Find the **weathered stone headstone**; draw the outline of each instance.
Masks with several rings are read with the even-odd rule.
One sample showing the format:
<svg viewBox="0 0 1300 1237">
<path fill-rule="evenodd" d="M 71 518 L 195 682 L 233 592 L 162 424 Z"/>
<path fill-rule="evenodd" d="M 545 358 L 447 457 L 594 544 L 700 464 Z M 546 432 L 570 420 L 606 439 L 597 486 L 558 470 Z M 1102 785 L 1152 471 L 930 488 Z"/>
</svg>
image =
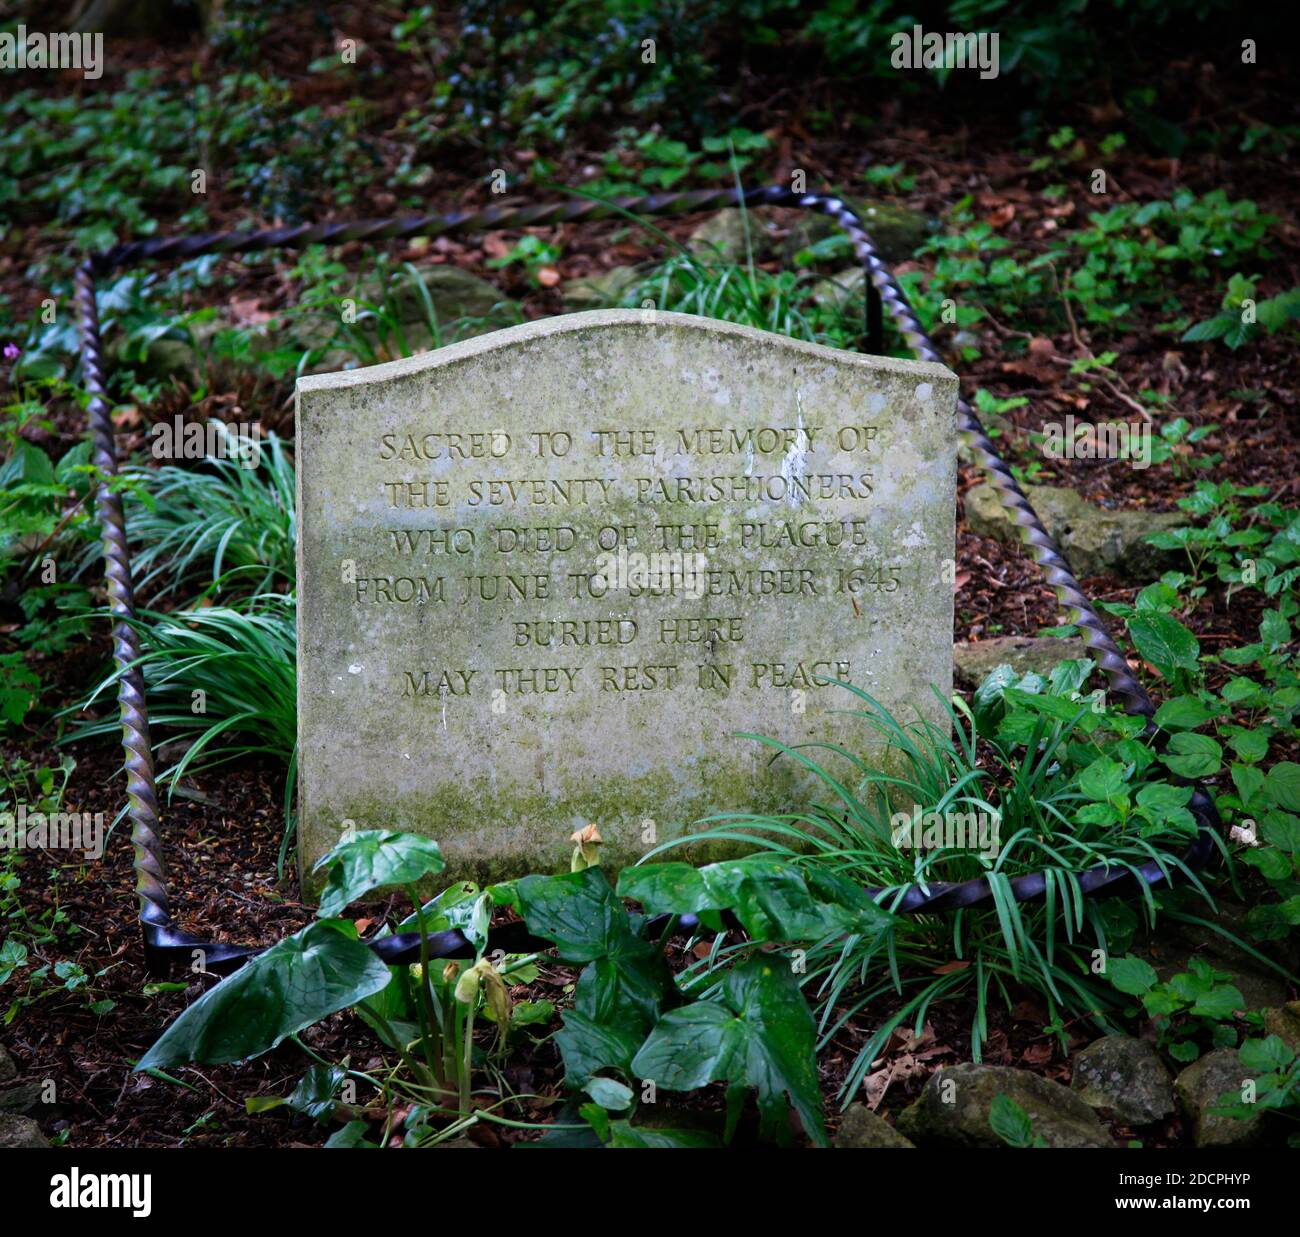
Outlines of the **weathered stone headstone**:
<svg viewBox="0 0 1300 1237">
<path fill-rule="evenodd" d="M 791 744 L 830 739 L 861 752 L 870 739 L 861 723 L 835 714 L 856 701 L 828 680 L 851 680 L 906 718 L 942 716 L 929 685 L 951 688 L 955 477 L 955 376 L 943 367 L 840 352 L 725 323 L 677 314 L 612 309 L 534 322 L 403 361 L 298 382 L 300 856 L 305 873 L 347 828 L 401 828 L 437 837 L 456 875 L 494 879 L 566 865 L 575 829 L 595 823 L 607 862 L 628 862 L 711 812 L 788 810 L 808 801 L 799 766 L 735 732 L 758 733 Z"/>
</svg>

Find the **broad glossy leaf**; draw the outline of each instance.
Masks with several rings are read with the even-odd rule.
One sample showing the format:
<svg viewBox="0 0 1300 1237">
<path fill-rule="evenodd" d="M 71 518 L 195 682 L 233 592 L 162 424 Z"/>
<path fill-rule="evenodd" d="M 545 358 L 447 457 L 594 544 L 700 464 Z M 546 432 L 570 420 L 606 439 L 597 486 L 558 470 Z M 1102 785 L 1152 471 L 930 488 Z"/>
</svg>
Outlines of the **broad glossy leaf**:
<svg viewBox="0 0 1300 1237">
<path fill-rule="evenodd" d="M 696 870 L 685 864 L 653 864 L 624 870 L 619 879 L 619 894 L 640 900 L 649 914 L 677 914 L 732 910 L 752 941 L 815 941 L 833 932 L 871 933 L 887 929 L 893 917 L 866 897 L 857 886 L 812 868 L 805 870 L 773 858 L 758 856 L 716 863 Z"/>
<path fill-rule="evenodd" d="M 423 905 L 422 912 L 426 932 L 431 933 L 458 928 L 481 956 L 486 945 L 491 916 L 491 897 L 472 882 L 464 881 L 450 887 Z M 398 925 L 397 932 L 419 931 L 420 916 L 414 912 Z"/>
<path fill-rule="evenodd" d="M 269 1051 L 288 1036 L 386 987 L 390 978 L 389 968 L 339 922 L 318 920 L 263 952 L 203 995 L 173 1022 L 135 1067 L 137 1071 L 194 1062 L 212 1064 L 238 1061 Z"/>
<path fill-rule="evenodd" d="M 644 943 L 634 933 L 626 911 L 610 886 L 601 868 L 591 867 L 582 871 L 553 877 L 529 876 L 518 882 L 515 890 L 519 908 L 531 932 L 554 942 L 561 957 L 568 962 L 589 962 L 599 958 L 644 953 Z"/>
<path fill-rule="evenodd" d="M 625 1121 L 616 1121 L 609 1124 L 609 1146 L 615 1148 L 718 1148 L 721 1144 L 716 1136 L 706 1131 L 635 1126 Z"/>
<path fill-rule="evenodd" d="M 592 1077 L 585 1088 L 594 1101 L 605 1110 L 623 1112 L 631 1106 L 634 1096 L 632 1089 L 617 1080 L 605 1077 Z"/>
<path fill-rule="evenodd" d="M 645 1037 L 644 1030 L 598 1023 L 575 1010 L 565 1012 L 563 1028 L 554 1037 L 564 1063 L 566 1083 L 571 1087 L 582 1088 L 598 1071 L 614 1068 L 631 1077 L 633 1058 Z"/>
<path fill-rule="evenodd" d="M 814 1022 L 806 1002 L 787 966 L 776 959 L 754 958 L 728 972 L 721 1001 L 701 1002 L 664 1014 L 631 1063 L 635 1075 L 672 1091 L 692 1090 L 716 1080 L 755 1088 L 762 1126 L 767 1133 L 782 1137 L 788 1104 L 794 1107 L 812 1141 L 824 1146 L 826 1141 L 816 1067 Z"/>
<path fill-rule="evenodd" d="M 444 870 L 445 864 L 436 842 L 424 836 L 396 831 L 367 830 L 358 832 L 336 846 L 316 864 L 316 870 L 329 869 L 329 877 L 322 893 L 319 914 L 323 917 L 337 916 L 349 904 L 375 889 L 391 886 L 408 885 Z"/>
</svg>

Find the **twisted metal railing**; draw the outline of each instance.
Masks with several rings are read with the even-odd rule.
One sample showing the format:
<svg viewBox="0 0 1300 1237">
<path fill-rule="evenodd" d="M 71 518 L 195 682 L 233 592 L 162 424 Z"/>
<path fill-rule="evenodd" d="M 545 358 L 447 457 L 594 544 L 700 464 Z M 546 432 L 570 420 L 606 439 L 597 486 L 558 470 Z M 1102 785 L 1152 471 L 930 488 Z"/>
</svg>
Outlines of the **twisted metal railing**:
<svg viewBox="0 0 1300 1237">
<path fill-rule="evenodd" d="M 378 241 L 469 232 L 486 226 L 518 228 L 629 215 L 682 214 L 730 206 L 782 206 L 810 210 L 831 217 L 848 235 L 867 278 L 867 330 L 870 347 L 881 352 L 882 305 L 916 356 L 939 363 L 942 359 L 856 213 L 838 197 L 768 188 L 691 191 L 604 202 L 587 198 L 521 207 L 491 207 L 480 211 L 135 240 L 89 256 L 76 273 L 76 290 L 90 427 L 100 479 L 96 494 L 113 631 L 136 886 L 147 968 L 157 974 L 173 961 L 201 950 L 206 968 L 222 974 L 261 949 L 207 941 L 173 928 L 165 878 L 159 810 L 138 636 L 135 627 L 131 568 L 120 496 L 111 487 L 117 464 L 95 295 L 96 277 L 139 263 L 356 241 Z M 1016 524 L 1022 540 L 1126 712 L 1151 719 L 1153 704 L 966 400 L 958 398 L 958 432 Z M 985 877 L 958 883 L 934 883 L 890 897 L 889 908 L 901 913 L 933 913 L 992 905 L 993 893 Z M 1097 898 L 1132 890 L 1138 880 L 1155 887 L 1169 878 L 1154 860 L 1136 869 L 1098 865 L 1076 874 L 1080 891 Z M 1210 796 L 1197 784 L 1189 805 L 1199 832 L 1180 859 L 1190 869 L 1202 867 L 1212 855 L 1219 819 Z M 493 928 L 488 948 L 516 952 L 548 948 L 551 943 L 530 935 L 520 922 Z M 388 962 L 410 962 L 419 958 L 419 935 L 408 932 L 369 943 Z M 473 956 L 473 947 L 459 931 L 433 934 L 427 955 L 434 958 Z M 1039 871 L 1012 879 L 1009 886 L 1018 902 L 1043 897 L 1048 877 Z M 681 916 L 678 931 L 689 931 L 698 926 L 694 916 Z"/>
</svg>

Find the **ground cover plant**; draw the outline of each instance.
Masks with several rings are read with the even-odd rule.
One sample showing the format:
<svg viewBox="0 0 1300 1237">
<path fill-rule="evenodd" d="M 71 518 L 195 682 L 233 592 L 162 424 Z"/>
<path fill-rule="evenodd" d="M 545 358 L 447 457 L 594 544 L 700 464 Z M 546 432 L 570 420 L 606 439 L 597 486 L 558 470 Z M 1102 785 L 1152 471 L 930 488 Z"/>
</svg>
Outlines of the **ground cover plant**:
<svg viewBox="0 0 1300 1237">
<path fill-rule="evenodd" d="M 299 6 L 231 2 L 216 23 L 123 34 L 103 82 L 5 71 L 0 190 L 0 812 L 103 811 L 104 858 L 0 847 L 0 1035 L 41 1138 L 77 1148 L 105 1145 L 738 1147 L 843 1143 L 864 1109 L 927 1146 L 943 1139 L 918 1123 L 937 1072 L 978 1065 L 1068 1086 L 1095 1041 L 1140 1042 L 1179 1084 L 1179 1099 L 1157 1117 L 1098 1106 L 1107 1141 L 1169 1147 L 1294 1136 L 1300 907 L 1300 687 L 1296 666 L 1300 527 L 1296 498 L 1294 103 L 1275 64 L 1244 64 L 1228 6 L 935 5 L 953 29 L 1001 28 L 1003 79 L 983 87 L 960 71 L 895 72 L 887 57 L 897 6 L 566 4 L 542 18 L 518 5 Z M 102 279 L 99 290 L 137 607 L 175 908 L 189 930 L 271 947 L 232 976 L 144 974 L 135 937 L 110 646 L 70 278 L 79 254 L 132 236 L 765 182 L 793 185 L 797 177 L 875 212 L 901 284 L 1023 484 L 1069 486 L 1100 510 L 1179 515 L 1085 581 L 1157 705 L 1151 730 L 1121 710 L 1026 557 L 959 510 L 955 638 L 963 649 L 1007 637 L 1057 639 L 1060 654 L 1030 666 L 1016 650 L 962 678 L 941 732 L 845 690 L 862 742 L 844 750 L 782 748 L 760 733 L 733 740 L 809 770 L 822 789 L 794 814 L 716 818 L 622 872 L 601 864 L 598 835 L 556 836 L 554 869 L 484 887 L 444 881 L 437 843 L 396 832 L 359 832 L 330 853 L 320 905 L 300 895 L 292 861 L 297 731 L 293 380 L 301 374 L 379 363 L 573 308 L 649 306 L 724 319 L 841 349 L 866 347 L 864 283 L 842 238 L 794 210 L 534 227 L 143 266 Z M 1023 1090 L 990 1095 L 981 1138 L 1008 1147 L 1054 1145 L 1059 1132 Z M 1065 418 L 1150 430 L 1149 463 L 1048 448 Z M 994 846 L 909 847 L 898 813 L 996 819 Z M 975 877 L 990 881 L 990 907 L 924 916 L 898 910 L 907 889 Z M 1170 879 L 1103 900 L 1080 896 L 1077 874 L 1100 863 L 1121 871 L 1152 863 Z M 1208 867 L 1190 868 L 1192 782 L 1206 786 L 1224 823 Z M 159 460 L 153 445 L 180 418 L 223 444 L 200 457 Z M 696 866 L 693 846 L 743 837 L 753 854 Z M 488 926 L 522 925 L 535 942 L 520 953 L 489 950 Z M 384 962 L 368 943 L 410 933 L 418 961 Z M 1010 881 L 1046 871 L 1046 897 L 1017 903 Z M 431 956 L 453 929 L 470 943 L 466 957 Z M 910 355 L 887 322 L 885 351 Z"/>
</svg>

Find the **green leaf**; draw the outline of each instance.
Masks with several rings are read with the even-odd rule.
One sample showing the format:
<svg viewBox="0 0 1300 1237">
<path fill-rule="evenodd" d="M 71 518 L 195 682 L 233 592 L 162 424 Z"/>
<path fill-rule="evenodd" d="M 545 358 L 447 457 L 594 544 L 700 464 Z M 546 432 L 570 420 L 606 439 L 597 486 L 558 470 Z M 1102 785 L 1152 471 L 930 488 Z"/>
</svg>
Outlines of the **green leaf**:
<svg viewBox="0 0 1300 1237">
<path fill-rule="evenodd" d="M 28 957 L 27 947 L 12 937 L 8 937 L 0 948 L 0 983 L 6 982 L 17 969 L 26 965 Z"/>
<path fill-rule="evenodd" d="M 1098 758 L 1081 771 L 1079 778 L 1080 789 L 1091 801 L 1116 803 L 1127 801 L 1127 789 L 1125 781 L 1125 767 L 1110 757 L 1103 756 Z"/>
<path fill-rule="evenodd" d="M 1167 750 L 1162 758 L 1165 764 L 1177 775 L 1188 778 L 1204 778 L 1212 775 L 1219 770 L 1222 760 L 1222 748 L 1216 740 L 1207 736 L 1189 732 L 1179 732 L 1170 739 Z"/>
<path fill-rule="evenodd" d="M 1289 811 L 1300 811 L 1300 764 L 1293 761 L 1280 761 L 1269 770 L 1266 776 L 1264 791 L 1269 800 L 1278 806 Z"/>
<path fill-rule="evenodd" d="M 1294 855 L 1300 855 L 1300 818 L 1292 814 L 1271 809 L 1260 822 L 1259 828 L 1260 836 L 1281 850 Z"/>
<path fill-rule="evenodd" d="M 269 1051 L 288 1036 L 384 988 L 390 980 L 390 969 L 366 946 L 347 933 L 351 926 L 328 920 L 318 920 L 261 953 L 203 995 L 173 1022 L 135 1067 L 137 1071 L 193 1062 L 211 1064 L 235 1062 Z"/>
<path fill-rule="evenodd" d="M 1166 680 L 1174 679 L 1177 671 L 1182 670 L 1192 674 L 1196 673 L 1200 649 L 1195 636 L 1180 622 L 1170 615 L 1144 610 L 1129 620 L 1128 629 L 1138 651 L 1145 660 L 1157 669 Z"/>
<path fill-rule="evenodd" d="M 1256 763 L 1264 758 L 1268 751 L 1269 735 L 1263 731 L 1253 731 L 1241 729 L 1233 732 L 1228 741 L 1233 750 L 1240 759 L 1248 763 Z"/>
<path fill-rule="evenodd" d="M 1217 985 L 1207 994 L 1196 1000 L 1190 1011 L 1193 1015 L 1216 1020 L 1230 1019 L 1235 1011 L 1247 1009 L 1245 999 L 1236 987 L 1228 984 Z"/>
<path fill-rule="evenodd" d="M 1245 1068 L 1262 1073 L 1280 1072 L 1288 1068 L 1297 1055 L 1278 1035 L 1272 1034 L 1263 1039 L 1251 1039 L 1242 1044 L 1238 1053 L 1239 1059 Z"/>
<path fill-rule="evenodd" d="M 1166 783 L 1154 783 L 1141 787 L 1136 796 L 1137 806 L 1142 815 L 1152 823 L 1180 828 L 1190 833 L 1196 829 L 1196 819 L 1187 807 L 1192 795 L 1192 787 L 1173 786 Z"/>
<path fill-rule="evenodd" d="M 1259 630 L 1261 639 L 1270 652 L 1275 652 L 1288 644 L 1291 638 L 1291 629 L 1289 623 L 1280 610 L 1271 610 L 1266 612 L 1260 624 Z"/>
<path fill-rule="evenodd" d="M 682 914 L 729 910 L 736 915 L 752 941 L 815 941 L 834 931 L 870 934 L 886 930 L 894 918 L 865 896 L 858 886 L 823 872 L 812 876 L 778 860 L 757 856 L 708 865 L 698 870 L 681 863 L 643 865 L 624 869 L 619 878 L 619 895 L 640 900 L 649 914 Z"/>
<path fill-rule="evenodd" d="M 338 1065 L 324 1064 L 310 1067 L 284 1104 L 291 1109 L 318 1121 L 323 1121 L 332 1116 L 338 1105 L 335 1094 L 347 1075 L 347 1071 Z"/>
<path fill-rule="evenodd" d="M 574 1010 L 568 1010 L 564 1015 L 562 1028 L 554 1036 L 565 1066 L 565 1080 L 570 1087 L 581 1088 L 600 1070 L 613 1068 L 631 1076 L 633 1058 L 645 1038 L 645 1028 L 604 1025 Z"/>
<path fill-rule="evenodd" d="M 1283 852 L 1272 847 L 1248 848 L 1240 856 L 1243 862 L 1257 869 L 1266 880 L 1279 881 L 1288 878 L 1292 874 L 1293 863 Z"/>
<path fill-rule="evenodd" d="M 1013 1147 L 1028 1147 L 1033 1139 L 1032 1120 L 1022 1107 L 1017 1104 L 1012 1098 L 1004 1093 L 998 1093 L 990 1104 L 989 1117 L 990 1128 L 1004 1142 Z"/>
<path fill-rule="evenodd" d="M 1235 763 L 1231 766 L 1230 773 L 1243 807 L 1249 810 L 1249 806 L 1265 783 L 1264 773 L 1252 765 Z"/>
<path fill-rule="evenodd" d="M 327 1148 L 378 1148 L 376 1144 L 367 1139 L 368 1127 L 367 1122 L 360 1120 L 356 1120 L 348 1123 L 332 1134 L 323 1146 Z"/>
<path fill-rule="evenodd" d="M 1165 701 L 1157 710 L 1154 717 L 1156 724 L 1166 730 L 1190 730 L 1195 729 L 1217 715 L 1218 710 L 1211 708 L 1197 697 L 1189 695 L 1180 695 Z"/>
<path fill-rule="evenodd" d="M 426 931 L 432 933 L 453 929 L 459 929 L 480 956 L 486 947 L 491 915 L 491 897 L 472 882 L 465 881 L 449 887 L 423 905 L 421 912 Z M 395 929 L 399 933 L 418 930 L 421 916 L 413 912 Z"/>
<path fill-rule="evenodd" d="M 634 1126 L 625 1121 L 609 1122 L 609 1146 L 615 1148 L 716 1148 L 721 1145 L 717 1136 L 706 1131 Z"/>
<path fill-rule="evenodd" d="M 586 963 L 597 959 L 645 954 L 647 946 L 633 931 L 627 912 L 615 894 L 601 868 L 596 866 L 558 876 L 528 876 L 517 883 L 516 890 L 518 905 L 530 931 L 555 943 L 560 957 L 569 962 Z"/>
<path fill-rule="evenodd" d="M 763 1131 L 781 1137 L 785 1129 L 786 1095 L 811 1139 L 818 1145 L 827 1145 L 815 1057 L 816 1032 L 811 1012 L 788 967 L 774 958 L 760 957 L 742 963 L 727 973 L 720 1002 L 702 1002 L 669 1012 L 661 1018 L 633 1060 L 633 1073 L 671 1091 L 692 1091 L 716 1080 L 755 1087 Z"/>
<path fill-rule="evenodd" d="M 631 1106 L 634 1094 L 630 1087 L 613 1079 L 605 1077 L 593 1077 L 587 1082 L 586 1089 L 594 1101 L 604 1109 L 612 1111 L 624 1111 Z"/>
<path fill-rule="evenodd" d="M 1158 974 L 1145 960 L 1132 955 L 1111 959 L 1107 967 L 1106 974 L 1112 985 L 1118 990 L 1129 995 L 1140 995 L 1149 991 L 1158 982 Z"/>
<path fill-rule="evenodd" d="M 425 836 L 395 831 L 368 830 L 358 832 L 338 844 L 316 864 L 315 870 L 329 869 L 329 877 L 321 896 L 319 914 L 323 917 L 337 916 L 349 904 L 375 889 L 391 886 L 409 885 L 443 870 L 445 865 L 437 843 Z"/>
</svg>

